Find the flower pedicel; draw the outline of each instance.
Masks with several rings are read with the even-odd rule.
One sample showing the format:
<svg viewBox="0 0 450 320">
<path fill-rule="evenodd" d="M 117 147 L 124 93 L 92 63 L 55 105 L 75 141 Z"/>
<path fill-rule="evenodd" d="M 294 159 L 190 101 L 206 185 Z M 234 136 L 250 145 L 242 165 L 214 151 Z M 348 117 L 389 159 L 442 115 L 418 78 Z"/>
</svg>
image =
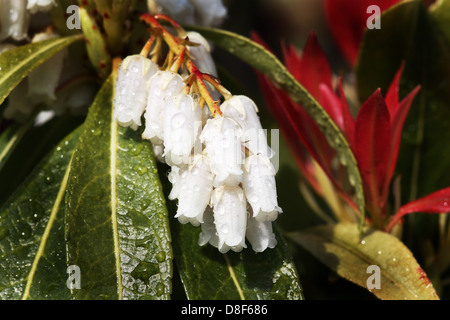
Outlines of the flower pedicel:
<svg viewBox="0 0 450 320">
<path fill-rule="evenodd" d="M 215 76 L 204 71 L 215 73 L 215 66 L 209 52 L 208 42 L 199 33 L 187 33 L 172 19 L 163 15 L 144 15 L 140 18 L 155 30 L 140 55 L 127 56 L 119 67 L 114 99 L 115 117 L 120 125 L 136 130 L 142 125 L 140 117 L 144 116 L 145 124 L 141 138 L 151 140 L 156 157 L 170 166 L 169 181 L 173 184 L 169 199 L 178 201 L 176 217 L 180 223 L 190 223 L 195 226 L 201 226 L 199 245 L 211 244 L 223 253 L 230 250 L 238 252 L 247 247 L 246 239 L 255 252 L 261 252 L 268 248 L 274 248 L 277 243 L 272 228 L 272 223 L 282 211 L 278 206 L 275 181 L 275 171 L 270 160 L 274 153 L 269 147 L 258 117 L 256 104 L 247 96 L 234 96 L 219 83 Z M 159 60 L 160 50 L 151 51 L 156 40 L 162 40 L 169 46 L 169 52 L 162 69 L 154 62 Z M 168 21 L 176 31 L 176 37 L 160 24 L 161 20 Z M 223 104 L 211 97 L 219 93 L 225 98 Z"/>
</svg>

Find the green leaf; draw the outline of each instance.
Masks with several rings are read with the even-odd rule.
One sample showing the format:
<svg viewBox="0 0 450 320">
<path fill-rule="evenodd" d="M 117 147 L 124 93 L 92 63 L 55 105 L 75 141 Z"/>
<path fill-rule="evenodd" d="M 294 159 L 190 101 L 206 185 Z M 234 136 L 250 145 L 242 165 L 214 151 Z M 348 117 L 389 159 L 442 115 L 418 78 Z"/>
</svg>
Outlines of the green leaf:
<svg viewBox="0 0 450 320">
<path fill-rule="evenodd" d="M 78 144 L 75 150 L 68 183 L 66 202 L 66 220 L 68 263 L 79 267 L 81 274 L 81 290 L 74 289 L 72 293 L 74 299 L 169 299 L 171 291 L 172 263 L 171 241 L 166 206 L 151 145 L 148 141 L 142 140 L 139 133 L 127 128 L 118 127 L 117 122 L 113 120 L 114 77 L 110 77 L 103 85 L 90 109 Z"/>
<path fill-rule="evenodd" d="M 8 197 L 22 184 L 24 180 L 47 154 L 64 138 L 81 124 L 85 117 L 61 116 L 52 119 L 44 124 L 37 126 L 31 126 L 20 139 L 16 140 L 13 148 L 10 149 L 0 172 L 0 181 L 5 182 L 0 184 L 0 206 L 4 204 Z M 29 121 L 33 124 L 33 119 Z"/>
<path fill-rule="evenodd" d="M 75 36 L 56 38 L 46 40 L 39 42 L 28 44 L 6 51 L 0 55 L 0 105 L 9 94 L 31 71 L 44 62 L 63 49 L 76 41 L 83 39 L 83 35 L 75 35 Z"/>
<path fill-rule="evenodd" d="M 209 245 L 201 248 L 198 244 L 198 239 L 201 228 L 192 226 L 188 224 L 184 225 L 175 220 L 172 227 L 174 231 L 174 247 L 175 259 L 188 299 L 193 300 L 294 300 L 303 299 L 303 294 L 296 268 L 285 243 L 278 231 L 276 232 L 278 244 L 274 249 L 268 249 L 261 253 L 255 253 L 249 248 L 245 249 L 240 253 L 231 252 L 226 254 L 219 253 L 217 249 Z"/>
<path fill-rule="evenodd" d="M 69 135 L 51 152 L 42 161 L 0 210 L 0 299 L 68 299 L 70 293 L 66 285 L 66 260 L 64 236 L 64 196 L 71 156 L 81 130 L 79 128 Z"/>
<path fill-rule="evenodd" d="M 323 108 L 301 84 L 292 76 L 281 62 L 271 53 L 258 44 L 243 36 L 228 31 L 216 29 L 195 27 L 188 28 L 197 31 L 220 47 L 230 52 L 263 74 L 268 76 L 275 85 L 281 88 L 290 95 L 293 100 L 304 108 L 311 116 L 326 136 L 330 144 L 337 152 L 338 156 L 342 163 L 346 165 L 348 169 L 349 179 L 354 186 L 355 190 L 355 197 L 360 212 L 361 226 L 364 224 L 365 216 L 365 203 L 364 194 L 361 177 L 355 158 L 344 135 L 338 127 Z"/>
<path fill-rule="evenodd" d="M 254 253 L 250 246 L 239 253 L 230 252 L 226 254 L 222 254 L 212 245 L 199 246 L 198 241 L 201 228 L 195 227 L 190 224 L 181 224 L 174 217 L 176 213 L 176 201 L 169 201 L 167 205 L 169 210 L 173 241 L 174 259 L 188 300 L 295 300 L 304 299 L 303 293 L 297 271 L 285 241 L 274 223 L 274 230 L 278 243 L 274 249 L 267 249 L 261 253 Z M 166 194 L 170 193 L 171 186 L 167 179 L 162 179 L 164 190 Z M 163 167 L 159 170 L 163 172 Z"/>
<path fill-rule="evenodd" d="M 31 117 L 27 122 L 23 124 L 19 123 L 15 123 L 6 128 L 5 131 L 0 134 L 0 172 L 13 151 L 27 131 L 34 122 L 34 117 Z"/>
<path fill-rule="evenodd" d="M 439 26 L 443 33 L 446 37 L 448 42 L 450 42 L 450 28 L 448 27 L 450 22 L 450 0 L 438 0 L 431 8 L 431 12 L 430 12 L 432 17 Z"/>
<path fill-rule="evenodd" d="M 357 224 L 345 223 L 339 224 L 318 226 L 303 231 L 290 233 L 287 237 L 305 248 L 326 265 L 344 278 L 366 288 L 368 283 L 373 284 L 371 276 L 376 274 L 367 267 L 372 266 L 379 267 L 380 288 L 371 288 L 371 292 L 381 299 L 398 300 L 408 299 L 419 300 L 434 300 L 438 297 L 431 283 L 422 269 L 416 261 L 409 249 L 397 238 L 387 233 L 366 228 L 361 239 Z"/>
</svg>

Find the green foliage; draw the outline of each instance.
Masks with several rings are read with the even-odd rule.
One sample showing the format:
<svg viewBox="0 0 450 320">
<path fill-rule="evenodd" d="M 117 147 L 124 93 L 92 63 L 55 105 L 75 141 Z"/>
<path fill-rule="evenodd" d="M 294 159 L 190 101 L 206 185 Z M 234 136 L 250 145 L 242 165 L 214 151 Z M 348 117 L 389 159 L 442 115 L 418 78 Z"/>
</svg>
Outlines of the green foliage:
<svg viewBox="0 0 450 320">
<path fill-rule="evenodd" d="M 444 284 L 449 265 L 450 234 L 446 217 L 439 220 L 423 216 L 408 219 L 401 237 L 367 227 L 365 195 L 358 164 L 345 136 L 327 112 L 295 78 L 274 54 L 246 37 L 247 30 L 240 32 L 194 26 L 185 27 L 200 33 L 219 49 L 218 63 L 223 86 L 252 96 L 262 102 L 261 93 L 228 70 L 229 61 L 243 65 L 242 73 L 255 70 L 266 76 L 308 112 L 337 153 L 336 161 L 344 165 L 346 178 L 354 192 L 354 199 L 361 214 L 359 223 L 336 222 L 325 224 L 311 212 L 320 211 L 321 218 L 332 213 L 326 206 L 337 199 L 320 200 L 320 196 L 334 195 L 329 189 L 318 195 L 308 188 L 283 140 L 280 144 L 280 166 L 277 178 L 280 206 L 285 210 L 273 225 L 278 245 L 257 254 L 249 246 L 241 252 L 221 253 L 211 245 L 198 246 L 201 228 L 180 223 L 175 217 L 178 202 L 167 199 L 172 186 L 168 179 L 168 165 L 157 162 L 151 142 L 141 139 L 142 130 L 120 127 L 114 119 L 114 91 L 118 62 L 130 53 L 138 53 L 151 33 L 135 13 L 147 8 L 142 1 L 79 1 L 82 30 L 65 30 L 64 9 L 73 1 L 59 0 L 48 16 L 63 36 L 31 44 L 17 42 L 17 47 L 0 54 L 0 299 L 119 300 L 165 300 L 182 297 L 192 300 L 220 299 L 279 300 L 302 300 L 330 287 L 330 273 L 347 280 L 351 293 L 367 292 L 368 266 L 380 267 L 382 288 L 370 290 L 374 297 L 382 299 L 438 299 L 445 296 Z M 421 89 L 408 117 L 396 172 L 402 176 L 395 195 L 395 206 L 450 185 L 450 153 L 446 152 L 450 138 L 449 68 L 450 64 L 449 0 L 439 0 L 430 9 L 417 0 L 400 3 L 382 14 L 382 30 L 366 30 L 355 69 L 357 100 L 364 101 L 379 87 L 385 92 L 402 62 L 406 64 L 399 91 L 401 98 L 419 83 Z M 63 50 L 70 51 L 68 65 L 74 62 L 87 70 L 68 79 L 56 89 L 87 96 L 78 86 L 80 79 L 88 79 L 96 93 L 84 112 L 58 114 L 45 124 L 35 124 L 36 116 L 41 110 L 54 107 L 57 101 L 45 101 L 25 123 L 4 120 L 2 114 L 10 102 L 8 96 L 33 70 Z M 81 288 L 68 288 L 68 267 L 75 265 L 81 269 Z M 262 104 L 258 102 L 263 122 L 276 126 Z M 255 1 L 244 6 L 249 11 L 262 4 Z M 230 10 L 230 25 L 236 12 Z M 172 62 L 168 59 L 159 63 L 167 65 Z M 317 284 L 310 280 L 321 278 Z"/>
</svg>

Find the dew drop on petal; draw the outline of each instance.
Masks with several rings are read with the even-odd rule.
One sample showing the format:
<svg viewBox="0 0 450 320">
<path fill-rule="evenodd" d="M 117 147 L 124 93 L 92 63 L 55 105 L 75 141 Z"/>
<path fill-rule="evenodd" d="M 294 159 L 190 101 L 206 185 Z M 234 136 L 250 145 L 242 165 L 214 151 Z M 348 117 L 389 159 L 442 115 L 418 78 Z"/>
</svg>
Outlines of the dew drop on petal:
<svg viewBox="0 0 450 320">
<path fill-rule="evenodd" d="M 177 114 L 175 114 L 172 119 L 171 122 L 173 128 L 178 128 L 180 127 L 184 124 L 185 120 L 185 116 L 183 114 L 179 113 Z"/>
</svg>

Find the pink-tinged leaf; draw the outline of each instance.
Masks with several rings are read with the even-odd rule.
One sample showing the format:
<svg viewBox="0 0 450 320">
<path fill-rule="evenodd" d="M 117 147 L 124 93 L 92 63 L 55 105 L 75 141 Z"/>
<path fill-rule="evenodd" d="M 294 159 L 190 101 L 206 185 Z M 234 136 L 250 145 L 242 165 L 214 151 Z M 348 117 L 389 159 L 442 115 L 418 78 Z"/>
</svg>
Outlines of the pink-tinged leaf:
<svg viewBox="0 0 450 320">
<path fill-rule="evenodd" d="M 381 93 L 380 89 L 377 89 L 362 106 L 357 116 L 355 124 L 355 148 L 354 152 L 364 181 L 368 192 L 368 197 L 374 206 L 379 206 L 379 197 L 380 189 L 383 184 L 386 173 L 386 168 L 391 148 L 391 125 L 389 113 L 384 99 Z"/>
<path fill-rule="evenodd" d="M 256 72 L 267 106 L 279 123 L 281 131 L 286 138 L 289 146 L 299 168 L 313 188 L 320 194 L 321 190 L 320 186 L 314 176 L 314 169 L 311 165 L 310 159 L 307 153 L 318 163 L 344 200 L 358 213 L 359 209 L 354 202 L 344 191 L 342 187 L 335 178 L 331 172 L 331 160 L 334 156 L 333 151 L 326 141 L 326 139 L 318 128 L 311 119 L 308 120 L 309 115 L 304 112 L 299 106 L 295 105 L 285 92 L 277 88 L 264 76 Z M 326 149 L 315 145 L 316 141 L 321 141 L 325 145 Z"/>
<path fill-rule="evenodd" d="M 311 32 L 303 49 L 302 56 L 298 55 L 294 48 L 291 45 L 287 50 L 283 45 L 283 53 L 287 68 L 302 85 L 318 100 L 320 96 L 319 86 L 323 84 L 332 89 L 332 71 L 327 58 L 319 43 L 315 33 Z"/>
<path fill-rule="evenodd" d="M 302 71 L 300 67 L 299 68 L 301 61 L 301 57 L 294 46 L 290 45 L 288 46 L 283 42 L 281 46 L 283 55 L 283 60 L 285 65 L 289 72 L 293 75 L 296 80 L 300 82 L 301 76 Z"/>
<path fill-rule="evenodd" d="M 367 12 L 367 8 L 371 5 L 376 5 L 380 8 L 382 12 L 401 0 L 325 0 L 324 6 L 325 10 L 325 16 L 334 39 L 350 66 L 354 66 L 357 60 L 360 44 L 367 25 L 367 21 L 372 14 Z"/>
<path fill-rule="evenodd" d="M 298 145 L 303 145 L 311 155 L 325 170 L 329 172 L 331 160 L 334 156 L 334 152 L 328 144 L 323 134 L 308 114 L 299 106 L 295 104 L 285 92 L 277 88 L 264 76 L 258 74 L 267 105 L 278 121 L 282 130 L 287 130 L 288 136 L 287 136 L 297 155 L 299 155 L 300 151 Z"/>
<path fill-rule="evenodd" d="M 384 182 L 382 198 L 384 202 L 386 200 L 390 182 L 393 176 L 399 152 L 401 142 L 403 127 L 410 109 L 413 101 L 420 89 L 420 86 L 417 86 L 413 91 L 406 96 L 398 106 L 393 116 L 391 113 L 391 149 L 390 154 L 387 165 L 387 174 L 386 179 Z"/>
<path fill-rule="evenodd" d="M 264 76 L 258 72 L 256 72 L 257 77 L 267 106 L 276 119 L 280 126 L 280 128 L 297 163 L 302 162 L 304 158 L 304 151 L 301 144 L 302 141 L 299 133 L 296 129 L 296 125 L 292 121 L 288 114 L 284 109 L 291 102 L 287 95 L 280 94 L 269 80 Z"/>
<path fill-rule="evenodd" d="M 341 101 L 334 93 L 330 87 L 324 84 L 319 84 L 319 102 L 329 115 L 342 131 L 344 131 L 344 121 L 342 113 Z"/>
<path fill-rule="evenodd" d="M 404 63 L 403 61 L 399 69 L 396 73 L 392 82 L 386 94 L 385 100 L 389 110 L 392 119 L 394 118 L 398 108 L 399 104 L 399 89 L 401 76 L 404 69 Z"/>
<path fill-rule="evenodd" d="M 333 120 L 344 133 L 345 131 L 345 123 L 344 116 L 343 112 L 346 106 L 342 106 L 342 101 L 331 89 L 331 88 L 324 84 L 319 85 L 320 95 L 319 102 L 321 105 L 330 116 Z"/>
<path fill-rule="evenodd" d="M 280 89 L 276 88 L 268 78 L 257 72 L 260 83 L 263 87 L 263 93 L 270 109 L 280 122 L 282 126 L 289 123 L 297 135 L 297 140 L 300 140 L 310 153 L 315 160 L 322 166 L 325 171 L 330 172 L 331 161 L 334 156 L 335 152 L 329 145 L 325 136 L 309 114 L 300 106 L 294 103 L 287 93 Z M 292 65 L 298 67 L 298 63 L 301 63 L 301 58 L 297 56 L 294 48 L 290 46 L 289 53 L 285 49 L 285 55 Z M 311 54 L 319 54 L 316 50 L 320 48 L 314 34 L 308 41 L 310 43 L 307 56 Z M 258 34 L 252 32 L 251 36 L 253 40 L 269 50 L 268 46 Z M 331 79 L 331 69 L 328 77 Z"/>
<path fill-rule="evenodd" d="M 450 212 L 450 187 L 431 193 L 430 195 L 429 195 L 413 201 L 403 205 L 393 217 L 386 229 L 388 233 L 396 223 L 404 216 L 411 213 L 416 213 L 420 212 L 425 213 L 446 213 Z"/>
<path fill-rule="evenodd" d="M 344 92 L 342 83 L 342 79 L 339 77 L 337 85 L 336 96 L 340 99 L 341 105 L 341 110 L 343 122 L 343 126 L 344 126 L 343 130 L 349 143 L 351 149 L 354 150 L 354 138 L 355 122 L 349 108 L 346 97 Z"/>
</svg>

